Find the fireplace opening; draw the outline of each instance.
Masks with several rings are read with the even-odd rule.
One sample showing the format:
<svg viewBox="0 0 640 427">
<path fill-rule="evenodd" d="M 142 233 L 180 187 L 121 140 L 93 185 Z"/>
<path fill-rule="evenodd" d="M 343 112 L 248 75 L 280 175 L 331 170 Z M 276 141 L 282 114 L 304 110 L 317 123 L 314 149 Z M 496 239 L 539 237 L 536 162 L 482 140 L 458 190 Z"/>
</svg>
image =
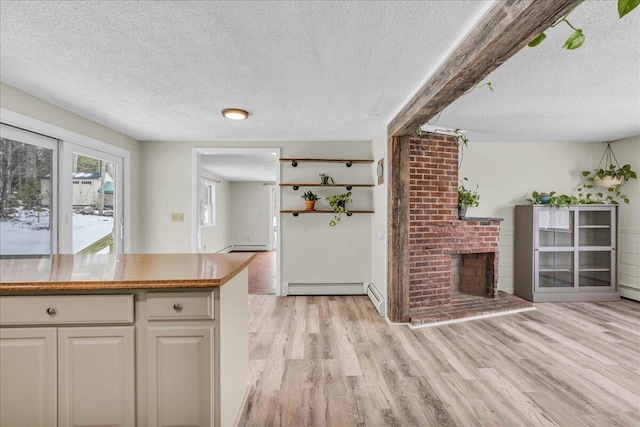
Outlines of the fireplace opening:
<svg viewBox="0 0 640 427">
<path fill-rule="evenodd" d="M 451 256 L 451 293 L 462 293 L 482 297 L 493 298 L 496 288 L 494 271 L 495 265 L 495 253 L 492 252 L 482 253 L 456 254 Z"/>
</svg>

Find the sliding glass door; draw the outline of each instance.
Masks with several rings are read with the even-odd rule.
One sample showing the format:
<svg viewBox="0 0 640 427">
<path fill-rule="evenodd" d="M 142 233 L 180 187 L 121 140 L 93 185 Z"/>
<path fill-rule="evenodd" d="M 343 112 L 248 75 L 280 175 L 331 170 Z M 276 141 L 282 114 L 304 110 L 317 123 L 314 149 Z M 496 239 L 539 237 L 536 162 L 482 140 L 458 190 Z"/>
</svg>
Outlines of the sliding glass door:
<svg viewBox="0 0 640 427">
<path fill-rule="evenodd" d="M 106 253 L 121 253 L 123 248 L 122 233 L 123 221 L 122 204 L 122 180 L 123 158 L 71 143 L 65 143 L 62 156 L 66 179 L 61 196 L 61 203 L 64 222 L 60 228 L 65 231 L 60 243 L 61 253 L 79 253 L 83 254 Z"/>
<path fill-rule="evenodd" d="M 65 254 L 122 253 L 124 249 L 123 157 L 66 141 L 62 141 L 2 124 L 0 130 L 0 255 L 38 255 L 60 253 Z"/>
<path fill-rule="evenodd" d="M 57 228 L 56 224 L 57 192 L 57 167 L 58 141 L 50 138 L 1 124 L 0 133 L 0 255 L 31 255 L 55 253 L 57 249 Z"/>
</svg>

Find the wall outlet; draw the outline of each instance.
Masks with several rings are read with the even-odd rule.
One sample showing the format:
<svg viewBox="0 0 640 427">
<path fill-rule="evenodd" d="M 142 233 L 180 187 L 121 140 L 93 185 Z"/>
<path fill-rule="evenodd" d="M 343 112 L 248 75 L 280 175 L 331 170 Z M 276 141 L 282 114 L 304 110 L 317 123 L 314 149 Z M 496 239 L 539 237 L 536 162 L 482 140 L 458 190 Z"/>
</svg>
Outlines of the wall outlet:
<svg viewBox="0 0 640 427">
<path fill-rule="evenodd" d="M 171 216 L 171 221 L 174 222 L 184 222 L 184 213 L 172 213 Z"/>
</svg>

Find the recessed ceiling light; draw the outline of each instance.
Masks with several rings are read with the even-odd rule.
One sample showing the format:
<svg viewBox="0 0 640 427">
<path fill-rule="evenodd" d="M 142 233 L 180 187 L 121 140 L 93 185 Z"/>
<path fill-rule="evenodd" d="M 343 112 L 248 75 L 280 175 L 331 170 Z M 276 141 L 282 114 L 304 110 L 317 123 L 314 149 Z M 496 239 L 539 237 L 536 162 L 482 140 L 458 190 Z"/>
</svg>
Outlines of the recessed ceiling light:
<svg viewBox="0 0 640 427">
<path fill-rule="evenodd" d="M 223 109 L 221 112 L 224 117 L 229 119 L 236 120 L 244 120 L 248 117 L 249 113 L 246 111 L 241 109 L 233 108 L 226 108 L 228 109 Z"/>
</svg>

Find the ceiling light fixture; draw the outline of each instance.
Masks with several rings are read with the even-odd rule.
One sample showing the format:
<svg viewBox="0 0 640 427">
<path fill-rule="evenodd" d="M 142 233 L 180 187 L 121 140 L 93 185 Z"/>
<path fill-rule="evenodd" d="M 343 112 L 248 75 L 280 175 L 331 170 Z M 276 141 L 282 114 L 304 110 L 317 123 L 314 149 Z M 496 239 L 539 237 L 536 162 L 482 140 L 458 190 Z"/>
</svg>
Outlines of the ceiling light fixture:
<svg viewBox="0 0 640 427">
<path fill-rule="evenodd" d="M 226 108 L 228 109 L 223 109 L 221 112 L 224 117 L 228 119 L 237 120 L 245 120 L 249 115 L 250 114 L 246 111 L 241 109 L 233 108 Z"/>
</svg>

